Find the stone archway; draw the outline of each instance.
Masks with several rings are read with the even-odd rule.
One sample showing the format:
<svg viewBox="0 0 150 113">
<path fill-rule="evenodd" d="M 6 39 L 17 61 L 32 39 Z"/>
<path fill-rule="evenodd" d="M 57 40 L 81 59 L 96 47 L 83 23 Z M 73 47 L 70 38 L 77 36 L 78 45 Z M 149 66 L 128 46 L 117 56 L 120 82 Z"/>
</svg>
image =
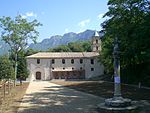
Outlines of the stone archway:
<svg viewBox="0 0 150 113">
<path fill-rule="evenodd" d="M 36 80 L 41 80 L 41 72 L 37 71 L 36 74 Z"/>
</svg>

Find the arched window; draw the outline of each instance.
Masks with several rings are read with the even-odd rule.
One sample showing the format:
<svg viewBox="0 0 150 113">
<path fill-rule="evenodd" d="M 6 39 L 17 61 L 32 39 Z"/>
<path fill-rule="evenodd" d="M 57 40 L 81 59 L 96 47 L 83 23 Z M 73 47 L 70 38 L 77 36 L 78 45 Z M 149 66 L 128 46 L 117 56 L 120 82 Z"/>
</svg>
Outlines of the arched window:
<svg viewBox="0 0 150 113">
<path fill-rule="evenodd" d="M 91 64 L 94 64 L 94 59 L 91 59 Z"/>
<path fill-rule="evenodd" d="M 52 64 L 56 63 L 55 62 L 55 59 L 52 59 Z"/>
<path fill-rule="evenodd" d="M 71 63 L 74 64 L 74 59 L 71 59 Z"/>
<path fill-rule="evenodd" d="M 65 64 L 65 59 L 62 59 L 62 63 Z"/>
<path fill-rule="evenodd" d="M 40 64 L 40 59 L 37 59 L 37 64 Z"/>
<path fill-rule="evenodd" d="M 96 44 L 98 44 L 98 39 L 96 39 Z"/>
<path fill-rule="evenodd" d="M 97 52 L 99 48 L 98 47 L 97 45 L 96 48 Z"/>
<path fill-rule="evenodd" d="M 84 63 L 83 62 L 83 59 L 80 59 L 80 64 Z"/>
</svg>

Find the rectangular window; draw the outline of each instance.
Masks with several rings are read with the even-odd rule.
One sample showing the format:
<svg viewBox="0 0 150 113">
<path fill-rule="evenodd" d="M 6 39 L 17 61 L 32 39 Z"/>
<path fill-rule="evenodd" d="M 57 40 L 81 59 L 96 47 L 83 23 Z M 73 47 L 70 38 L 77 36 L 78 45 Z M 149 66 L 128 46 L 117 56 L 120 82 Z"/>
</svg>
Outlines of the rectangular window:
<svg viewBox="0 0 150 113">
<path fill-rule="evenodd" d="M 94 59 L 91 59 L 91 64 L 94 64 Z"/>
<path fill-rule="evenodd" d="M 40 59 L 37 59 L 37 64 L 40 64 Z"/>
<path fill-rule="evenodd" d="M 94 68 L 91 68 L 91 71 L 94 71 Z"/>
<path fill-rule="evenodd" d="M 83 59 L 80 59 L 80 64 L 84 63 L 83 62 Z"/>
<path fill-rule="evenodd" d="M 74 64 L 74 59 L 71 59 L 71 63 Z"/>
<path fill-rule="evenodd" d="M 52 59 L 52 64 L 56 63 L 55 62 L 55 59 Z"/>
<path fill-rule="evenodd" d="M 65 59 L 62 59 L 62 64 L 65 64 Z"/>
</svg>

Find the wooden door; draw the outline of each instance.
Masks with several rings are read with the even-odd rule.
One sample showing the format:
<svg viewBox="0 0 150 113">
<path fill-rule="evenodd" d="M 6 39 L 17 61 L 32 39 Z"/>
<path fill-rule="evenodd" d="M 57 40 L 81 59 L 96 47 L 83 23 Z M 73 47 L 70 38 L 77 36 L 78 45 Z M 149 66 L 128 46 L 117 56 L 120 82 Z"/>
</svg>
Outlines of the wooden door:
<svg viewBox="0 0 150 113">
<path fill-rule="evenodd" d="M 41 80 L 41 72 L 36 72 L 36 80 Z"/>
</svg>

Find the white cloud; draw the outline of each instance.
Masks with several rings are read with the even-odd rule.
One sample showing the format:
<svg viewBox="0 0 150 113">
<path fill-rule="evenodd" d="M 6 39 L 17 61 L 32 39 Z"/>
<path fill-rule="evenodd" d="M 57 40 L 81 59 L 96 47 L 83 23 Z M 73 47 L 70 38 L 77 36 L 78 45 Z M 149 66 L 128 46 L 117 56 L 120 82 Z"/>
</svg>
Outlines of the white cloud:
<svg viewBox="0 0 150 113">
<path fill-rule="evenodd" d="M 81 27 L 85 27 L 90 21 L 90 19 L 85 19 L 87 20 L 84 20 L 78 23 L 79 26 Z"/>
<path fill-rule="evenodd" d="M 65 33 L 68 33 L 69 31 L 69 29 L 67 27 L 65 30 Z"/>
<path fill-rule="evenodd" d="M 23 19 L 24 18 L 28 18 L 24 15 L 21 15 Z"/>
<path fill-rule="evenodd" d="M 104 13 L 99 14 L 97 17 L 99 18 L 97 19 L 102 19 L 102 18 L 104 15 Z"/>
<path fill-rule="evenodd" d="M 87 29 L 80 29 L 80 30 L 75 33 L 80 33 L 85 31 Z"/>
<path fill-rule="evenodd" d="M 25 15 L 21 15 L 22 17 L 22 18 L 35 17 L 36 19 L 37 16 L 38 15 L 32 12 L 26 12 Z"/>
</svg>

